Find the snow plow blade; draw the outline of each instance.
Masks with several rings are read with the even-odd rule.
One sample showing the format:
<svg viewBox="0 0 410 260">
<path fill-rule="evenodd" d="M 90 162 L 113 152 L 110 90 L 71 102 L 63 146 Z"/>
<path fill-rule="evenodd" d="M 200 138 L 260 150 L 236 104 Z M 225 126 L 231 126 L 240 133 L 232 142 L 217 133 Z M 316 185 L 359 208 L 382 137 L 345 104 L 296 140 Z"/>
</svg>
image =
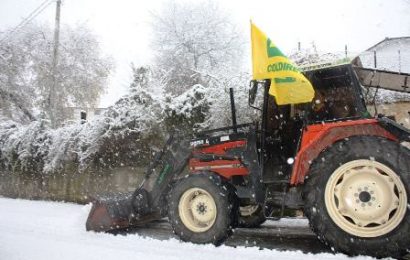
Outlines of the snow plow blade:
<svg viewBox="0 0 410 260">
<path fill-rule="evenodd" d="M 109 199 L 107 198 L 103 198 L 95 199 L 92 203 L 92 207 L 89 214 L 86 224 L 86 231 L 92 231 L 101 232 L 113 230 L 126 228 L 130 226 L 130 219 L 129 219 L 132 214 L 131 195 L 126 195 L 118 194 Z"/>
<path fill-rule="evenodd" d="M 169 190 L 173 179 L 180 175 L 187 164 L 190 153 L 189 141 L 171 135 L 161 151 L 156 154 L 154 159 L 146 170 L 144 179 L 141 185 L 132 193 L 121 193 L 97 198 L 92 201 L 92 206 L 86 224 L 86 230 L 99 232 L 110 231 L 136 226 L 142 225 L 155 220 L 159 220 L 166 215 L 166 210 L 167 206 L 165 196 Z"/>
</svg>

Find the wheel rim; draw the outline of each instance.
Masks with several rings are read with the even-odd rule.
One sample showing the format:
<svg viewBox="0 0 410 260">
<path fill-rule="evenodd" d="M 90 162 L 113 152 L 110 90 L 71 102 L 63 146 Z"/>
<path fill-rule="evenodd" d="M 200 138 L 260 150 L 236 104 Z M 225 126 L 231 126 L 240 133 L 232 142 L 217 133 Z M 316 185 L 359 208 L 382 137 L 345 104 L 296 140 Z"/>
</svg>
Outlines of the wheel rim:
<svg viewBox="0 0 410 260">
<path fill-rule="evenodd" d="M 215 201 L 209 193 L 203 189 L 199 188 L 191 188 L 184 192 L 180 199 L 178 207 L 179 215 L 183 224 L 190 230 L 197 233 L 204 232 L 208 230 L 212 227 L 215 222 L 217 214 L 217 210 Z"/>
<path fill-rule="evenodd" d="M 360 237 L 377 237 L 388 233 L 398 226 L 404 218 L 407 208 L 407 194 L 403 183 L 400 178 L 392 169 L 381 163 L 371 160 L 356 160 L 346 163 L 335 170 L 329 179 L 325 191 L 325 202 L 328 213 L 334 222 L 343 230 L 350 234 Z"/>
<path fill-rule="evenodd" d="M 259 209 L 259 205 L 246 205 L 248 206 L 239 207 L 240 215 L 244 217 L 247 217 L 252 215 Z"/>
</svg>

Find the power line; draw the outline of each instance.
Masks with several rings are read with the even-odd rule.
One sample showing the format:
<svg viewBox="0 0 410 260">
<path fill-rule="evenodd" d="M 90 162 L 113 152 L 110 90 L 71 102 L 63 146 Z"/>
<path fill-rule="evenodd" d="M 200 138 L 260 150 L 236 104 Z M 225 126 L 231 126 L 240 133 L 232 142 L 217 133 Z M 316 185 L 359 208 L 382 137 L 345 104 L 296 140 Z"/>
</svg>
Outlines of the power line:
<svg viewBox="0 0 410 260">
<path fill-rule="evenodd" d="M 0 40 L 0 43 L 4 42 L 7 39 L 11 36 L 17 31 L 25 26 L 41 13 L 50 3 L 51 5 L 51 0 L 46 0 L 41 4 L 34 10 L 24 19 L 15 27 L 4 37 Z"/>
<path fill-rule="evenodd" d="M 29 23 L 47 8 L 54 0 L 46 0 L 43 2 L 36 8 L 25 18 L 15 27 L 9 32 L 1 39 L 0 38 L 0 43 L 4 42 L 6 40 L 12 36 L 13 34 L 14 33 L 25 26 Z"/>
<path fill-rule="evenodd" d="M 23 20 L 21 23 L 16 26 L 16 28 L 20 26 L 28 19 L 34 15 L 35 15 L 36 12 L 40 10 L 39 9 L 43 7 L 48 1 L 49 1 L 51 0 L 46 0 L 43 2 L 35 9 L 24 19 Z"/>
</svg>

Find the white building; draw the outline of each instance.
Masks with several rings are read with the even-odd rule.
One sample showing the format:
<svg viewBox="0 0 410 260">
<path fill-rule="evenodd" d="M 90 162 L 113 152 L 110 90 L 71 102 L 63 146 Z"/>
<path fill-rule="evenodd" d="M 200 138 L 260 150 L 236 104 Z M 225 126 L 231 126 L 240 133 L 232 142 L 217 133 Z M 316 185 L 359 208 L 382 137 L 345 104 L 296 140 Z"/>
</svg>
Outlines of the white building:
<svg viewBox="0 0 410 260">
<path fill-rule="evenodd" d="M 86 121 L 90 120 L 95 117 L 95 116 L 100 115 L 107 109 L 105 108 L 95 108 L 75 107 L 66 107 L 64 110 L 65 117 L 65 121 L 71 123 L 75 122 L 77 123 L 81 122 L 81 113 L 84 112 L 86 113 Z"/>
<path fill-rule="evenodd" d="M 410 37 L 396 37 L 394 38 L 386 38 L 380 42 L 371 47 L 361 54 L 359 56 L 361 61 L 364 68 L 373 68 L 390 71 L 406 73 L 410 73 Z"/>
<path fill-rule="evenodd" d="M 357 73 L 360 81 L 363 86 L 373 87 L 373 89 L 381 88 L 376 96 L 375 100 L 378 105 L 377 109 L 379 113 L 394 117 L 397 121 L 410 129 L 410 37 L 398 37 L 396 38 L 387 38 L 371 47 L 357 57 L 352 62 L 355 67 Z M 374 111 L 374 107 L 369 104 L 368 108 L 372 114 Z M 396 91 L 388 91 L 383 89 L 390 89 Z"/>
</svg>

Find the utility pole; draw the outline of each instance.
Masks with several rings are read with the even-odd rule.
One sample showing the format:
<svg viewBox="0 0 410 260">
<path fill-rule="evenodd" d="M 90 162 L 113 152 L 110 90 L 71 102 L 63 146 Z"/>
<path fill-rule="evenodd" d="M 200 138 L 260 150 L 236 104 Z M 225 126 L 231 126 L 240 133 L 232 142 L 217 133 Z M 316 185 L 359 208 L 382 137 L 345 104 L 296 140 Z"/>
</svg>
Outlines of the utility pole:
<svg viewBox="0 0 410 260">
<path fill-rule="evenodd" d="M 345 58 L 347 61 L 348 57 L 348 48 L 346 43 L 345 45 Z"/>
<path fill-rule="evenodd" d="M 401 52 L 399 48 L 398 53 L 398 61 L 399 65 L 398 63 L 399 67 L 399 73 L 401 73 Z"/>
<path fill-rule="evenodd" d="M 377 68 L 377 53 L 375 49 L 373 53 L 374 63 L 374 68 Z"/>
<path fill-rule="evenodd" d="M 49 97 L 49 105 L 48 103 L 49 108 L 49 112 L 51 124 L 51 127 L 54 128 L 56 127 L 57 119 L 56 106 L 57 108 L 57 99 L 56 101 L 57 96 L 56 91 L 57 81 L 56 72 L 57 74 L 58 54 L 59 41 L 60 27 L 60 18 L 61 0 L 57 0 L 56 3 L 55 27 L 54 32 L 54 41 L 52 65 L 52 71 L 51 76 L 52 80 L 50 88 Z"/>
</svg>

